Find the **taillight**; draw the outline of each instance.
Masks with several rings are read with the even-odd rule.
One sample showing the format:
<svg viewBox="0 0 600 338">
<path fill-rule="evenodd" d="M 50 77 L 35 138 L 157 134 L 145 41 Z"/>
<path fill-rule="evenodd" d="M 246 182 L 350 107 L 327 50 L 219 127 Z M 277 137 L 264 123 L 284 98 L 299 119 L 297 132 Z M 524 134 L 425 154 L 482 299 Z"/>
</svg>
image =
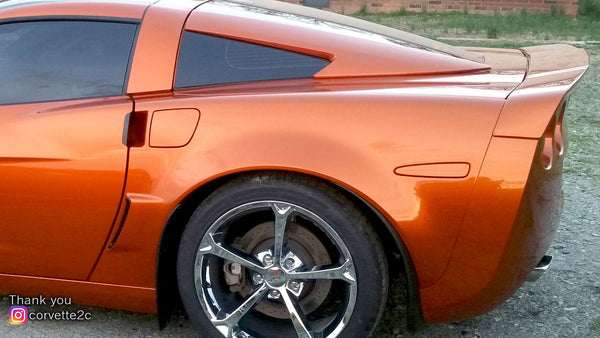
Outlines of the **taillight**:
<svg viewBox="0 0 600 338">
<path fill-rule="evenodd" d="M 567 104 L 566 100 L 561 106 L 556 118 L 555 135 L 554 134 L 555 145 L 559 156 L 563 155 L 566 147 L 563 130 L 564 130 L 563 123 L 563 118 Z"/>
<path fill-rule="evenodd" d="M 549 128 L 544 135 L 544 145 L 542 153 L 542 164 L 544 168 L 548 170 L 552 168 L 553 161 L 554 155 L 554 128 L 551 129 Z"/>
<path fill-rule="evenodd" d="M 544 168 L 548 170 L 552 168 L 553 162 L 556 155 L 561 156 L 564 154 L 565 148 L 565 144 L 563 128 L 563 118 L 567 101 L 565 100 L 559 107 L 550 123 L 549 124 L 543 136 L 543 140 L 544 144 L 541 156 L 542 156 L 542 164 Z"/>
</svg>

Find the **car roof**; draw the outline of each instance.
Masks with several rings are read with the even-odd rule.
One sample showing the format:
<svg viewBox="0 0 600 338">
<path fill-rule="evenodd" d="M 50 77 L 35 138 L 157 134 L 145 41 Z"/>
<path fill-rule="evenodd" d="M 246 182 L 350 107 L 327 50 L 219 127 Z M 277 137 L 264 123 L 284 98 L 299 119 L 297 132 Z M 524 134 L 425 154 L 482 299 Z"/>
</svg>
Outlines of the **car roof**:
<svg viewBox="0 0 600 338">
<path fill-rule="evenodd" d="M 123 3 L 134 3 L 151 4 L 157 1 L 153 0 L 93 0 L 89 1 L 83 0 L 4 0 L 0 2 L 0 10 L 13 7 L 33 5 L 39 4 L 62 3 L 110 3 L 114 4 Z"/>
<path fill-rule="evenodd" d="M 95 0 L 91 1 L 81 0 L 10 0 L 6 1 L 0 1 L 0 20 L 5 19 L 11 19 L 21 17 L 54 16 L 96 16 L 122 18 L 141 19 L 146 8 L 156 1 L 150 0 Z"/>
<path fill-rule="evenodd" d="M 450 74 L 485 71 L 490 69 L 481 56 L 463 49 L 449 46 L 432 40 L 387 27 L 333 13 L 276 1 L 262 0 L 211 0 L 200 5 L 191 14 L 186 23 L 185 30 L 261 44 L 329 59 L 332 63 L 316 74 L 314 78 L 322 78 L 423 75 L 428 74 Z"/>
<path fill-rule="evenodd" d="M 189 14 L 185 29 L 193 31 L 257 43 L 330 59 L 331 64 L 315 75 L 315 78 L 323 78 L 420 75 L 429 74 L 445 74 L 484 71 L 490 68 L 479 55 L 416 35 L 346 16 L 333 13 L 271 0 L 212 0 L 208 1 L 164 0 L 61 0 L 11 0 L 0 2 L 0 20 L 12 20 L 26 17 L 89 16 L 141 20 L 150 6 L 159 11 L 173 9 L 183 10 L 184 19 Z"/>
</svg>

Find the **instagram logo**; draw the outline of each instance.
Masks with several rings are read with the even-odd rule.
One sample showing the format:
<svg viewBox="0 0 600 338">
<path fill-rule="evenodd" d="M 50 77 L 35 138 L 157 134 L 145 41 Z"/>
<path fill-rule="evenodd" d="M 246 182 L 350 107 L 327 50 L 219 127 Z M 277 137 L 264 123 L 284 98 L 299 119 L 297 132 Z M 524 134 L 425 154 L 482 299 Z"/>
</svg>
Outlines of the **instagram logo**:
<svg viewBox="0 0 600 338">
<path fill-rule="evenodd" d="M 26 306 L 11 306 L 9 312 L 9 320 L 10 324 L 26 324 L 28 320 L 28 311 Z"/>
</svg>

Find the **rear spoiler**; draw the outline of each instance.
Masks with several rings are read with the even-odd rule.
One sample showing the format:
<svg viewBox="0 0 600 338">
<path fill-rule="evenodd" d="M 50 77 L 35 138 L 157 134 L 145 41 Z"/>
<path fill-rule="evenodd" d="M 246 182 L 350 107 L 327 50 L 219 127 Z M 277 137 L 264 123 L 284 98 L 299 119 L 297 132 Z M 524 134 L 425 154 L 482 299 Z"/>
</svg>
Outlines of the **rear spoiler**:
<svg viewBox="0 0 600 338">
<path fill-rule="evenodd" d="M 567 98 L 567 94 L 580 79 L 589 66 L 589 56 L 585 50 L 564 44 L 520 48 L 522 52 L 528 60 L 528 67 L 524 80 L 508 97 L 493 134 L 495 136 L 528 138 L 537 139 L 543 135 L 548 124 L 560 109 Z"/>
</svg>

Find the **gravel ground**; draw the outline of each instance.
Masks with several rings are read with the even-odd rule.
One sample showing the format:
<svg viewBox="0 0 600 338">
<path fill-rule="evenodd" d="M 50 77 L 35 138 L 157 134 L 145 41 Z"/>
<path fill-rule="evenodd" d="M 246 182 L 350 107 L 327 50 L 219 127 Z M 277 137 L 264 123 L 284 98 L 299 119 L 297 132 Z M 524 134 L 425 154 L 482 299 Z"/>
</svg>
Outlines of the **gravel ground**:
<svg viewBox="0 0 600 338">
<path fill-rule="evenodd" d="M 596 47 L 588 50 L 592 56 L 592 66 L 572 97 L 569 113 L 571 142 L 564 175 L 565 207 L 559 231 L 549 252 L 554 258 L 550 270 L 535 283 L 525 283 L 505 304 L 486 314 L 467 321 L 429 326 L 416 333 L 407 333 L 405 328 L 401 293 L 397 292 L 389 303 L 380 328 L 375 334 L 379 337 L 600 337 L 600 169 L 600 79 L 600 48 Z M 155 316 L 74 305 L 63 309 L 73 312 L 80 310 L 91 313 L 91 321 L 54 321 L 30 322 L 25 325 L 10 325 L 6 319 L 0 326 L 0 337 L 101 337 L 124 336 L 151 337 L 189 337 L 195 335 L 189 322 L 183 317 L 176 317 L 165 330 L 159 331 Z M 0 311 L 8 317 L 9 299 L 5 298 L 0 299 Z M 397 280 L 394 285 L 400 290 L 401 280 Z M 38 307 L 33 309 L 48 311 L 48 307 Z"/>
</svg>

